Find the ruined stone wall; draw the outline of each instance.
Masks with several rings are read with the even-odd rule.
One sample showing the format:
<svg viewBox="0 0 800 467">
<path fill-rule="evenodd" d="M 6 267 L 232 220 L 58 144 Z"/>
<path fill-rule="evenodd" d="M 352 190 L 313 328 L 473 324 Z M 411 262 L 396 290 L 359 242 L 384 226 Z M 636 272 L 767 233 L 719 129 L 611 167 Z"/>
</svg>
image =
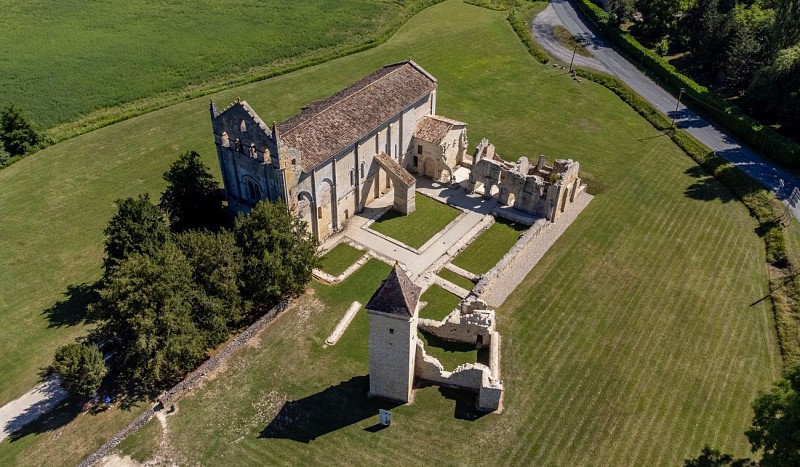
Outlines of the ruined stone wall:
<svg viewBox="0 0 800 467">
<path fill-rule="evenodd" d="M 459 342 L 473 344 L 479 344 L 483 346 L 489 345 L 494 331 L 494 311 L 483 310 L 468 314 L 453 313 L 446 318 L 443 322 L 440 322 L 424 319 L 419 320 L 419 328 L 423 331 L 445 340 L 453 342 Z"/>
</svg>

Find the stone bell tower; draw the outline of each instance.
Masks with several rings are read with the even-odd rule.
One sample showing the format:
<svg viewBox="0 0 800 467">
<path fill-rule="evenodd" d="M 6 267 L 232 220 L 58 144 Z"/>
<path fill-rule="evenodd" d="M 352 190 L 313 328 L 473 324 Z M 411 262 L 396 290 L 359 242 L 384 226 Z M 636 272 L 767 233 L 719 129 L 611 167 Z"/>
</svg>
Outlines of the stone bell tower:
<svg viewBox="0 0 800 467">
<path fill-rule="evenodd" d="M 417 336 L 417 325 L 419 302 L 421 288 L 413 284 L 397 262 L 388 277 L 375 292 L 366 306 L 369 319 L 369 355 L 370 383 L 369 396 L 384 398 L 405 403 L 410 401 L 414 377 Z"/>
</svg>

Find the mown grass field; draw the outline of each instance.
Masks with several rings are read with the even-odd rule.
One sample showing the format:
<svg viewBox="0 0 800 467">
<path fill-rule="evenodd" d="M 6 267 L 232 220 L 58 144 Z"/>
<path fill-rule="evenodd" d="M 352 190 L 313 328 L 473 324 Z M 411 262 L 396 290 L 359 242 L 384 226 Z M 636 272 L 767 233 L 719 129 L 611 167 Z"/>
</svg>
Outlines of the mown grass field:
<svg viewBox="0 0 800 467">
<path fill-rule="evenodd" d="M 427 304 L 419 311 L 419 317 L 436 320 L 438 321 L 444 319 L 457 306 L 460 301 L 459 297 L 453 294 L 434 283 L 421 295 L 420 300 Z"/>
<path fill-rule="evenodd" d="M 254 67 L 285 60 L 322 49 L 358 43 L 378 35 L 387 19 L 399 12 L 399 5 L 375 0 L 305 1 L 280 0 L 227 2 L 216 0 L 190 3 L 161 0 L 151 1 L 142 0 L 93 2 L 17 2 L 2 0 L 0 4 L 4 19 L 0 34 L 0 43 L 8 45 L 0 49 L 3 72 L 0 76 L 0 104 L 12 101 L 25 108 L 40 125 L 47 127 L 70 120 L 93 110 L 193 86 L 246 71 Z"/>
<path fill-rule="evenodd" d="M 466 278 L 447 269 L 443 269 L 438 272 L 437 275 L 442 278 L 469 291 L 476 285 L 472 281 Z"/>
<path fill-rule="evenodd" d="M 334 276 L 341 274 L 346 270 L 366 253 L 345 243 L 340 243 L 323 255 L 320 259 L 320 268 L 324 271 Z"/>
<path fill-rule="evenodd" d="M 527 228 L 526 226 L 502 219 L 498 219 L 453 260 L 453 264 L 475 274 L 484 274 L 492 268 L 517 241 Z"/>
<path fill-rule="evenodd" d="M 438 113 L 468 122 L 471 142 L 488 136 L 505 158 L 545 156 L 579 159 L 586 178 L 604 188 L 498 312 L 498 327 L 503 336 L 502 371 L 507 390 L 504 414 L 467 420 L 464 401 L 432 387 L 418 391 L 413 404 L 394 409 L 395 423 L 388 431 L 365 431 L 376 422 L 377 406 L 365 399 L 367 366 L 366 316 L 360 314 L 335 347 L 320 346 L 353 299 L 365 300 L 389 270 L 382 264 L 364 269 L 336 289 L 314 284 L 316 297 L 308 296 L 261 336 L 260 343 L 244 350 L 217 378 L 180 403 L 177 413 L 168 418 L 167 454 L 184 464 L 477 464 L 485 461 L 506 465 L 678 465 L 708 444 L 740 456 L 749 455 L 744 432 L 750 420 L 749 402 L 778 375 L 779 364 L 768 301 L 756 302 L 767 294 L 763 245 L 745 208 L 608 90 L 585 81 L 579 84 L 530 58 L 504 19 L 506 14 L 450 1 L 419 13 L 385 45 L 353 56 L 216 95 L 219 103 L 245 98 L 266 121 L 285 119 L 311 100 L 327 96 L 379 66 L 411 56 L 439 79 Z M 158 194 L 163 187 L 160 175 L 180 152 L 195 148 L 216 171 L 206 100 L 200 98 L 63 142 L 0 172 L 0 313 L 6 324 L 0 331 L 0 404 L 30 388 L 55 347 L 86 331 L 79 314 L 45 313 L 71 285 L 98 279 L 103 230 L 116 198 L 143 192 Z M 0 444 L 0 464 L 43 464 L 74 456 L 75 431 L 43 428 L 43 432 Z M 155 421 L 125 444 L 125 451 L 146 459 L 161 446 L 161 429 Z M 286 400 L 298 401 L 284 413 L 301 425 L 273 426 Z M 93 434 L 97 446 L 116 428 L 104 425 Z"/>
<path fill-rule="evenodd" d="M 390 209 L 368 227 L 414 248 L 420 248 L 429 240 L 460 215 L 461 211 L 445 204 L 434 200 L 426 196 L 420 195 L 416 197 L 416 210 L 406 216 Z"/>
</svg>

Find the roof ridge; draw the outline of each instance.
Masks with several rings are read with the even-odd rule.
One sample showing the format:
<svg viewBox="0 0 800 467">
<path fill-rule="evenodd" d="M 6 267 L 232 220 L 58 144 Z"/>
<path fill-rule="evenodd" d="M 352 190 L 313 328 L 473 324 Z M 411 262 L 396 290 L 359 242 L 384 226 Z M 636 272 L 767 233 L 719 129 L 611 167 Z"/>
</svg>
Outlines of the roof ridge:
<svg viewBox="0 0 800 467">
<path fill-rule="evenodd" d="M 403 64 L 381 76 L 381 77 L 369 83 L 365 86 L 339 100 L 337 100 L 331 103 L 323 109 L 315 113 L 312 119 L 327 112 L 335 106 L 350 99 L 350 98 L 359 94 L 363 91 L 369 88 L 382 79 L 398 71 L 405 65 L 411 65 L 407 62 L 401 62 Z M 291 134 L 296 129 L 303 125 L 295 125 L 295 126 L 284 132 L 284 134 Z M 393 65 L 387 65 L 381 69 L 385 69 Z M 365 77 L 358 81 L 362 81 L 368 77 Z M 355 82 L 352 86 L 359 82 Z M 349 88 L 349 85 L 345 90 Z"/>
</svg>

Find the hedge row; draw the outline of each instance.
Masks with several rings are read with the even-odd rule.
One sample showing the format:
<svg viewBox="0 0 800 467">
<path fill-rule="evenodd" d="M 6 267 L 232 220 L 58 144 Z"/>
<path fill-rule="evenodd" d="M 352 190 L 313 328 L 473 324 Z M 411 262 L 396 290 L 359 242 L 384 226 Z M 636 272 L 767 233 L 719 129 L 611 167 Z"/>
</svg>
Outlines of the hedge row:
<svg viewBox="0 0 800 467">
<path fill-rule="evenodd" d="M 532 56 L 539 62 L 546 65 L 550 60 L 549 56 L 533 39 L 528 27 L 516 8 L 509 9 L 507 19 L 514 31 L 526 47 Z"/>
<path fill-rule="evenodd" d="M 718 122 L 747 144 L 755 148 L 774 161 L 791 168 L 800 168 L 800 145 L 790 139 L 783 136 L 742 112 L 740 108 L 727 102 L 690 78 L 678 72 L 674 67 L 652 51 L 646 48 L 628 34 L 609 24 L 609 15 L 589 0 L 577 0 L 578 7 L 627 55 L 644 67 L 648 75 L 667 88 L 675 92 L 683 88 L 686 95 L 702 105 L 693 109 L 705 117 Z"/>
</svg>

